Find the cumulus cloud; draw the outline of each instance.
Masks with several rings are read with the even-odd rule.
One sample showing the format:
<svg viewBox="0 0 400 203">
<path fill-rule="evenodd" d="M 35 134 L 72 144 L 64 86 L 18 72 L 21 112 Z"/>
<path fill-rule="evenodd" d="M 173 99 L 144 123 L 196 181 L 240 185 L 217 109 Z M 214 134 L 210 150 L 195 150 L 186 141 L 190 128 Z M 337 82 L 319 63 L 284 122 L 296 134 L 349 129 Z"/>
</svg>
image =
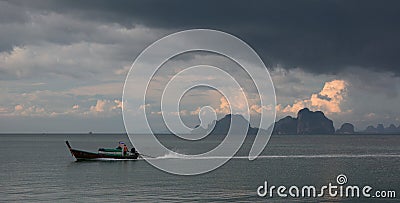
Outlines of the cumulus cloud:
<svg viewBox="0 0 400 203">
<path fill-rule="evenodd" d="M 368 119 L 374 119 L 376 116 L 376 114 L 371 112 L 371 113 L 366 114 L 365 117 Z"/>
<path fill-rule="evenodd" d="M 123 102 L 119 100 L 114 100 L 115 106 L 114 105 L 113 109 L 123 109 Z"/>
<path fill-rule="evenodd" d="M 0 114 L 7 113 L 10 111 L 8 109 L 4 107 L 0 107 Z"/>
<path fill-rule="evenodd" d="M 21 105 L 19 104 L 14 107 L 15 111 L 21 111 L 25 108 Z"/>
<path fill-rule="evenodd" d="M 225 97 L 221 97 L 220 99 L 220 103 L 219 108 L 216 109 L 216 112 L 220 114 L 229 114 L 231 113 L 230 108 L 231 110 L 230 104 L 226 99 Z"/>
<path fill-rule="evenodd" d="M 260 114 L 266 111 L 271 111 L 272 109 L 272 107 L 270 106 L 263 106 L 254 104 L 254 106 L 253 104 L 250 108 L 251 113 L 255 114 L 254 113 Z"/>
<path fill-rule="evenodd" d="M 269 106 L 263 106 L 256 104 L 255 105 L 253 100 L 248 100 L 249 107 L 247 109 L 245 103 L 243 100 L 235 100 L 239 97 L 233 97 L 236 99 L 230 103 L 228 101 L 225 97 L 221 97 L 219 101 L 220 101 L 219 105 L 215 108 L 214 109 L 217 114 L 222 115 L 231 114 L 231 108 L 235 108 L 238 114 L 239 113 L 244 114 L 247 112 L 250 114 L 259 114 L 263 113 L 267 111 L 271 111 L 273 107 Z M 200 112 L 201 108 L 197 107 L 194 111 L 190 111 L 190 115 L 198 115 Z"/>
<path fill-rule="evenodd" d="M 145 105 L 140 105 L 139 108 L 139 110 L 145 110 L 146 108 L 150 108 L 151 106 L 151 104 L 143 104 Z"/>
<path fill-rule="evenodd" d="M 122 102 L 118 100 L 111 101 L 109 100 L 97 100 L 96 105 L 91 106 L 90 109 L 91 112 L 96 113 L 111 112 L 118 109 L 122 108 Z"/>
<path fill-rule="evenodd" d="M 105 100 L 97 100 L 97 102 L 95 106 L 91 106 L 90 109 L 91 111 L 96 112 L 104 112 L 104 109 L 107 103 L 109 103 L 109 101 Z"/>
<path fill-rule="evenodd" d="M 32 106 L 24 107 L 24 106 L 19 104 L 14 107 L 14 112 L 11 113 L 11 115 L 28 116 L 45 116 L 47 112 L 45 110 L 43 107 L 39 107 L 34 105 Z"/>
<path fill-rule="evenodd" d="M 329 82 L 326 82 L 323 88 L 319 93 L 314 94 L 313 93 L 309 99 L 302 100 L 296 101 L 293 105 L 288 105 L 284 108 L 280 105 L 277 106 L 277 110 L 286 113 L 291 113 L 295 114 L 301 109 L 306 107 L 315 110 L 319 110 L 323 111 L 328 114 L 333 113 L 342 113 L 341 104 L 345 98 L 347 91 L 346 87 L 349 86 L 347 82 L 343 80 L 334 80 Z"/>
<path fill-rule="evenodd" d="M 60 108 L 56 108 L 49 106 L 43 105 L 43 101 L 42 104 L 37 104 L 37 100 L 25 100 L 25 103 L 17 104 L 13 106 L 9 107 L 0 107 L 0 117 L 17 117 L 21 116 L 24 117 L 49 117 L 66 116 L 64 115 L 73 116 L 86 116 L 84 117 L 91 116 L 91 117 L 98 116 L 111 116 L 120 115 L 123 105 L 122 101 L 116 99 L 112 100 L 104 99 L 98 99 L 94 105 L 86 106 L 86 104 L 82 106 L 78 104 L 75 104 L 69 107 Z M 29 98 L 30 96 L 26 94 L 24 98 Z M 93 101 L 88 101 L 89 103 Z"/>
</svg>

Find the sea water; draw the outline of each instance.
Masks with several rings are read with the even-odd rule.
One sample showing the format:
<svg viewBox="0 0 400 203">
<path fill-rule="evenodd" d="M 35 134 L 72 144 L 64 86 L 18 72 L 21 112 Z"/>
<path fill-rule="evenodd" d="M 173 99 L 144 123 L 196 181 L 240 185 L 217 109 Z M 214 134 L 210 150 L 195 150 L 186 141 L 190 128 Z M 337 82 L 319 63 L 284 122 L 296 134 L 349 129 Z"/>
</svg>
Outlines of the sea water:
<svg viewBox="0 0 400 203">
<path fill-rule="evenodd" d="M 235 157 L 216 170 L 201 175 L 191 176 L 182 176 L 169 174 L 154 167 L 144 160 L 128 161 L 103 160 L 97 161 L 75 162 L 64 142 L 69 140 L 73 148 L 96 152 L 99 147 L 109 148 L 116 147 L 119 141 L 131 144 L 126 135 L 106 134 L 39 134 L 26 135 L 3 134 L 0 138 L 0 202 L 10 201 L 23 202 L 183 202 L 191 201 L 216 202 L 238 201 L 243 202 L 269 201 L 284 202 L 296 201 L 301 202 L 307 201 L 312 202 L 324 201 L 329 202 L 353 202 L 400 201 L 400 135 L 347 135 L 343 136 L 333 135 L 277 136 L 272 136 L 264 152 L 255 161 L 249 161 L 247 156 L 253 140 L 247 140 Z M 328 183 L 338 184 L 336 179 L 341 173 L 347 177 L 347 185 L 368 185 L 376 189 L 397 192 L 395 198 L 365 198 L 333 197 L 326 194 L 321 197 L 280 197 L 276 195 L 262 197 L 257 194 L 257 189 L 267 181 L 271 185 L 291 187 L 296 186 L 313 185 L 317 188 Z M 202 144 L 189 144 L 170 135 L 159 135 L 161 142 L 178 152 L 195 154 L 217 146 L 221 139 L 212 137 Z M 165 154 L 153 158 L 162 161 L 169 161 L 180 158 L 173 154 Z M 226 158 L 224 157 L 205 157 L 211 159 Z"/>
</svg>

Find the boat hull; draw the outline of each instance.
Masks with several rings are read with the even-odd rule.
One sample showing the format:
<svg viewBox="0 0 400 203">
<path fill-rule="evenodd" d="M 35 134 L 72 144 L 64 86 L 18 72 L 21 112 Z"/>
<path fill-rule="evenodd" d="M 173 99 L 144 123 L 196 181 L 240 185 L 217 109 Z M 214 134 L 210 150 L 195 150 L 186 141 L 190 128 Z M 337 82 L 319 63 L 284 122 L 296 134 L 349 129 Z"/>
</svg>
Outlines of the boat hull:
<svg viewBox="0 0 400 203">
<path fill-rule="evenodd" d="M 136 160 L 139 156 L 139 154 L 137 153 L 131 154 L 124 156 L 116 154 L 111 154 L 97 153 L 89 152 L 81 150 L 73 149 L 70 145 L 68 141 L 66 141 L 66 143 L 71 153 L 76 159 L 76 161 L 96 160 L 103 159 L 108 159 L 125 160 L 129 159 L 132 160 Z"/>
</svg>

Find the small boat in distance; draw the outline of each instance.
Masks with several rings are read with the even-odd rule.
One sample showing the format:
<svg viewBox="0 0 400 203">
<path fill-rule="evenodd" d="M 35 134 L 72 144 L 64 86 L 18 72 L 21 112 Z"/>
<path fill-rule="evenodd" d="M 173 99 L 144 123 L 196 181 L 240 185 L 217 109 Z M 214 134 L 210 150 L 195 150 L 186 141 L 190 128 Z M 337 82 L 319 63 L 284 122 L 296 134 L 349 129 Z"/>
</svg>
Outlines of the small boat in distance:
<svg viewBox="0 0 400 203">
<path fill-rule="evenodd" d="M 76 159 L 76 161 L 94 160 L 109 159 L 123 159 L 123 160 L 127 159 L 131 159 L 135 160 L 139 157 L 139 153 L 134 149 L 136 148 L 132 148 L 131 151 L 127 152 L 124 154 L 123 150 L 119 148 L 115 148 L 111 149 L 100 148 L 97 153 L 93 152 L 89 152 L 81 150 L 73 149 L 69 143 L 70 142 L 66 141 L 66 144 L 71 153 Z"/>
</svg>

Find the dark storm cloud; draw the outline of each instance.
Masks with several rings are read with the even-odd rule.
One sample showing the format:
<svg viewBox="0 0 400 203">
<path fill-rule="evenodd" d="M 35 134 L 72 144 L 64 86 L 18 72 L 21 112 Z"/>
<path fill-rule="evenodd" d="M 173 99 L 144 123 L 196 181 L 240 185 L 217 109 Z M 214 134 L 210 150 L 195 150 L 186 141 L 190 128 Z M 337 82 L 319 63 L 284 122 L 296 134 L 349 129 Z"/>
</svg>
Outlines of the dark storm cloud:
<svg viewBox="0 0 400 203">
<path fill-rule="evenodd" d="M 300 67 L 307 71 L 314 73 L 331 73 L 335 74 L 348 67 L 359 67 L 366 68 L 376 71 L 389 71 L 400 75 L 400 40 L 398 36 L 400 36 L 400 1 L 394 1 L 233 1 L 13 1 L 9 3 L 25 11 L 54 12 L 100 23 L 116 23 L 129 28 L 140 25 L 174 31 L 190 28 L 211 28 L 226 31 L 238 36 L 250 44 L 261 56 L 269 66 L 281 65 L 286 68 Z M 25 20 L 22 16 L 19 20 Z M 2 21 L 7 21 L 3 17 Z"/>
<path fill-rule="evenodd" d="M 22 23 L 27 21 L 28 19 L 27 13 L 25 12 L 21 12 L 21 10 L 15 5 L 2 1 L 0 1 L 0 23 Z"/>
</svg>

